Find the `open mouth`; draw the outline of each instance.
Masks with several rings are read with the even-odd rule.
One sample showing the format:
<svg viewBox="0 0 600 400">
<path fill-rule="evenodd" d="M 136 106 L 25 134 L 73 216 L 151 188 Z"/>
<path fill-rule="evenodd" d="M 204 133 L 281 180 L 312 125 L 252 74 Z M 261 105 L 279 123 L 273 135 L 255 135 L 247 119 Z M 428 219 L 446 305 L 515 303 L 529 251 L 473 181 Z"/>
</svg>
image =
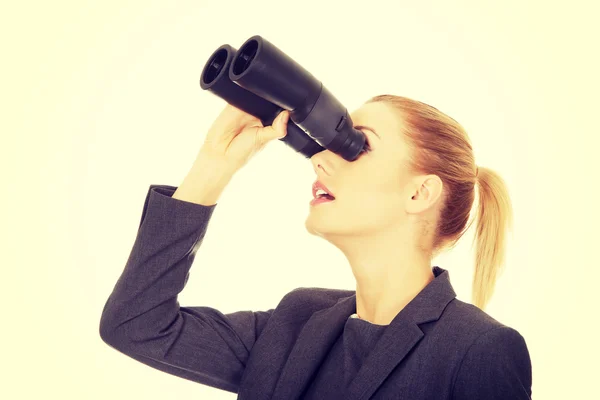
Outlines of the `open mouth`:
<svg viewBox="0 0 600 400">
<path fill-rule="evenodd" d="M 331 200 L 331 201 L 335 199 L 335 196 L 331 194 L 331 190 L 324 185 L 323 183 L 318 180 L 313 183 L 312 190 L 312 192 L 314 200 Z"/>
<path fill-rule="evenodd" d="M 335 197 L 329 194 L 322 189 L 318 189 L 315 196 L 315 199 L 323 198 L 331 200 L 334 200 L 335 198 Z"/>
</svg>

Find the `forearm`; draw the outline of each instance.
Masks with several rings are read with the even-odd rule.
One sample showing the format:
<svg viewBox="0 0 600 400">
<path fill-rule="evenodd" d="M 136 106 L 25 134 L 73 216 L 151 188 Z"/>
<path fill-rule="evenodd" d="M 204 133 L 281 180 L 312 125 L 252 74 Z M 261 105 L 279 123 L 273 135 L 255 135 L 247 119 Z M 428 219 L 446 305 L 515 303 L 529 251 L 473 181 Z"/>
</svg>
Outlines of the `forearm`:
<svg viewBox="0 0 600 400">
<path fill-rule="evenodd" d="M 207 206 L 215 205 L 223 191 L 232 178 L 234 173 L 228 165 L 213 158 L 207 157 L 198 157 L 182 182 L 173 194 L 172 198 Z"/>
<path fill-rule="evenodd" d="M 157 333 L 165 328 L 176 316 L 178 311 L 177 296 L 184 288 L 189 270 L 206 231 L 208 222 L 215 207 L 205 207 L 184 202 L 177 202 L 150 189 L 148 195 L 148 202 L 143 211 L 143 217 L 130 255 L 123 271 L 105 305 L 101 319 L 101 329 L 103 337 L 124 339 L 132 335 L 136 338 L 161 336 Z M 156 340 L 153 345 L 159 346 Z"/>
</svg>

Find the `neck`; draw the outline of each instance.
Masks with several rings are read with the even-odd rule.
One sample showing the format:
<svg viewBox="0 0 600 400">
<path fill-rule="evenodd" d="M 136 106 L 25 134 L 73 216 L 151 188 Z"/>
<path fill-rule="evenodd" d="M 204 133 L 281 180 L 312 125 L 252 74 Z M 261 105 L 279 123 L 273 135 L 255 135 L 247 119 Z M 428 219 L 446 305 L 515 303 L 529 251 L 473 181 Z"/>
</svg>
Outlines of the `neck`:
<svg viewBox="0 0 600 400">
<path fill-rule="evenodd" d="M 336 246 L 343 252 L 349 262 L 356 281 L 356 298 L 357 308 L 356 312 L 361 319 L 380 325 L 388 325 L 405 306 L 426 286 L 435 278 L 431 264 L 431 258 L 418 251 L 416 246 L 406 240 L 402 241 L 397 238 L 387 238 L 380 236 L 354 237 L 335 241 Z"/>
</svg>

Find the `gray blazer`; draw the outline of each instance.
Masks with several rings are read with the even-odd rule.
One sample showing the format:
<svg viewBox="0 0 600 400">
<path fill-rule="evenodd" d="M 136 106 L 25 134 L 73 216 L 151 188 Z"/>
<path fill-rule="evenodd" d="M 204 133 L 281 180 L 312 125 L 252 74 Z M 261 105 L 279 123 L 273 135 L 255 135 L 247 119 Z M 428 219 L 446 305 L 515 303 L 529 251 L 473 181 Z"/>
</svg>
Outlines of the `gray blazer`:
<svg viewBox="0 0 600 400">
<path fill-rule="evenodd" d="M 176 296 L 182 291 L 216 205 L 205 206 L 170 198 L 177 187 L 165 185 L 149 185 L 137 236 L 127 263 L 104 307 L 99 326 L 102 340 L 115 349 L 144 364 L 173 375 L 234 393 L 242 400 L 287 400 L 298 399 L 339 335 L 350 315 L 356 312 L 356 293 L 351 290 L 300 287 L 286 294 L 274 308 L 264 311 L 244 310 L 226 314 L 207 306 L 180 307 Z M 475 306 L 457 299 L 447 271 L 436 266 L 433 270 L 436 276 L 392 321 L 345 392 L 338 399 L 359 400 L 408 399 L 414 400 L 487 399 L 531 399 L 532 365 L 525 341 L 518 331 L 499 322 Z"/>
</svg>

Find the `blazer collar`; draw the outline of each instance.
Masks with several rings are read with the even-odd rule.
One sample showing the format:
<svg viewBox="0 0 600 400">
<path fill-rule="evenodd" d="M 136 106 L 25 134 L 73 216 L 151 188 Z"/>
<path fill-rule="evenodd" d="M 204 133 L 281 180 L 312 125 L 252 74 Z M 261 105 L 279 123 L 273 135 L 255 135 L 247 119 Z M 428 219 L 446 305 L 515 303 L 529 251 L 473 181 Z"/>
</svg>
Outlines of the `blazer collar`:
<svg viewBox="0 0 600 400">
<path fill-rule="evenodd" d="M 456 295 L 449 278 L 449 272 L 434 265 L 433 270 L 435 278 L 412 299 L 393 319 L 361 367 L 348 388 L 345 398 L 349 400 L 368 400 L 390 373 L 425 335 L 418 325 L 439 319 L 446 306 Z M 341 298 L 332 306 L 313 313 L 302 329 L 289 355 L 273 393 L 272 399 L 281 400 L 291 400 L 298 399 L 321 364 L 332 346 L 342 332 L 346 321 L 350 315 L 356 312 L 356 293 L 348 297 Z"/>
</svg>

